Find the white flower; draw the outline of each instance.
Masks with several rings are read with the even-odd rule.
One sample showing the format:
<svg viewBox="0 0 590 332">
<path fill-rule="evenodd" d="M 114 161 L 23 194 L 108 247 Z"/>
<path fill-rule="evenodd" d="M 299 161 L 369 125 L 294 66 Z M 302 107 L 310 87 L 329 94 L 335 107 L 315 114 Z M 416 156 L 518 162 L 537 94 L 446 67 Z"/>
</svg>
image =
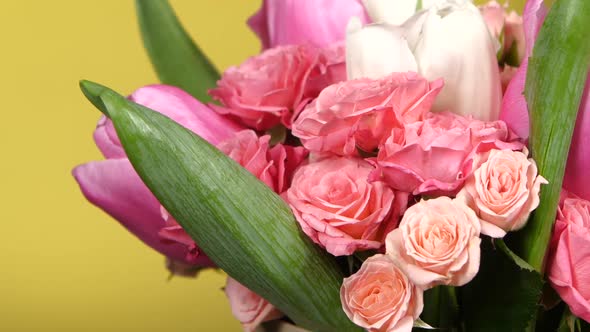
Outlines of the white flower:
<svg viewBox="0 0 590 332">
<path fill-rule="evenodd" d="M 354 19 L 349 24 L 347 35 L 347 66 L 349 79 L 364 77 L 378 78 L 396 71 L 416 71 L 426 78 L 432 80 L 443 77 L 445 86 L 435 102 L 434 111 L 448 110 L 463 115 L 471 115 L 480 120 L 496 120 L 499 114 L 501 95 L 500 77 L 496 57 L 496 45 L 478 9 L 469 0 L 434 0 L 429 2 L 429 8 L 413 15 L 401 25 L 385 23 L 372 24 L 362 27 L 359 21 Z M 387 0 L 376 1 L 366 0 L 374 5 Z M 371 13 L 372 17 L 378 14 Z"/>
</svg>

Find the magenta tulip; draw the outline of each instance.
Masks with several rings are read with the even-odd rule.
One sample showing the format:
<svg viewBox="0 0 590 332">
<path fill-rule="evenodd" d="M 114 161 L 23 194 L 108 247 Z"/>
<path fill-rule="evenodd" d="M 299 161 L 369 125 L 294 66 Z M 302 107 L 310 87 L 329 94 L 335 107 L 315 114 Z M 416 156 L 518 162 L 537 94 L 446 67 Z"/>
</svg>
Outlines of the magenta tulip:
<svg viewBox="0 0 590 332">
<path fill-rule="evenodd" d="M 102 116 L 94 133 L 95 142 L 107 160 L 86 163 L 75 168 L 73 174 L 86 198 L 93 204 L 105 211 L 146 244 L 175 262 L 199 266 L 212 266 L 213 264 L 197 247 L 168 239 L 162 234 L 171 226 L 162 215 L 160 204 L 142 181 L 133 168 L 126 155 L 117 136 L 112 121 Z M 199 135 L 211 143 L 216 144 L 230 137 L 243 128 L 213 111 L 180 89 L 163 85 L 154 85 L 141 88 L 134 92 L 128 99 L 160 112 Z"/>
<path fill-rule="evenodd" d="M 308 44 L 323 47 L 335 42 L 344 40 L 348 21 L 353 16 L 359 17 L 364 23 L 370 21 L 360 0 L 264 0 L 261 9 L 248 20 L 248 24 L 259 37 L 264 48 L 271 48 L 282 45 L 297 44 Z"/>
<path fill-rule="evenodd" d="M 502 104 L 500 119 L 505 121 L 514 132 L 521 137 L 529 138 L 529 116 L 524 93 L 528 62 L 528 58 L 531 56 L 535 40 L 545 17 L 548 11 L 542 0 L 528 0 L 523 14 L 526 48 L 525 57 L 517 73 L 507 87 Z M 588 166 L 590 162 L 590 99 L 589 86 L 587 83 L 578 113 L 577 120 L 565 173 L 563 187 L 569 191 L 585 199 L 590 200 L 590 174 Z"/>
</svg>

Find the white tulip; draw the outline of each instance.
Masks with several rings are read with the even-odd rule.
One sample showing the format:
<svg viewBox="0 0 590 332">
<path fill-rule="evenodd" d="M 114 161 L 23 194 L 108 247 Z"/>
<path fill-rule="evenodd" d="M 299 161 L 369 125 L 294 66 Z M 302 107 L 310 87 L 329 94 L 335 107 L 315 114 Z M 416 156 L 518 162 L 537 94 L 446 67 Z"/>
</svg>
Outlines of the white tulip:
<svg viewBox="0 0 590 332">
<path fill-rule="evenodd" d="M 409 47 L 407 42 L 403 37 L 404 30 L 399 27 L 382 24 L 373 24 L 363 27 L 361 22 L 358 18 L 354 18 L 349 21 L 347 28 L 346 43 L 346 56 L 347 74 L 349 79 L 353 79 L 365 77 L 370 78 L 379 78 L 389 73 L 396 72 L 417 71 L 417 63 Z"/>
<path fill-rule="evenodd" d="M 469 2 L 459 3 L 455 2 L 431 7 L 422 26 L 421 35 L 414 51 L 418 64 L 420 74 L 430 80 L 444 77 L 445 85 L 435 102 L 434 111 L 448 110 L 463 115 L 471 115 L 475 118 L 488 121 L 498 119 L 502 95 L 499 72 L 496 56 L 496 45 L 478 9 Z"/>
<path fill-rule="evenodd" d="M 363 26 L 357 18 L 350 21 L 348 26 L 346 44 L 348 78 L 353 79 L 363 77 L 378 78 L 394 72 L 416 71 L 429 80 L 444 78 L 445 85 L 435 102 L 433 111 L 447 110 L 463 115 L 470 115 L 481 120 L 498 120 L 501 98 L 501 89 L 498 65 L 496 58 L 496 45 L 478 9 L 468 0 L 430 0 L 429 8 L 416 13 L 400 26 L 383 23 Z"/>
<path fill-rule="evenodd" d="M 374 23 L 386 23 L 396 25 L 401 25 L 417 11 L 418 0 L 363 0 L 363 4 L 369 16 Z"/>
</svg>

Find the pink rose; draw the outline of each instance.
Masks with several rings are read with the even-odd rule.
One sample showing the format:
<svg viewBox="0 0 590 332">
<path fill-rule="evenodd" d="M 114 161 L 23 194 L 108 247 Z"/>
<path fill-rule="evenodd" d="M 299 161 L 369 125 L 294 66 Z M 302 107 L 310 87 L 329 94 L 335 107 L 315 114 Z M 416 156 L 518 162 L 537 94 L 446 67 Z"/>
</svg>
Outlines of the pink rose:
<svg viewBox="0 0 590 332">
<path fill-rule="evenodd" d="M 351 158 L 328 158 L 300 167 L 295 173 L 291 187 L 287 191 L 286 197 L 297 220 L 305 233 L 316 243 L 323 247 L 334 256 L 349 255 L 358 250 L 375 249 L 382 247 L 385 234 L 396 226 L 400 215 L 407 204 L 407 193 L 395 193 L 380 182 L 368 183 L 367 178 L 372 169 L 370 165 L 363 160 Z"/>
<path fill-rule="evenodd" d="M 387 255 L 374 255 L 365 261 L 358 272 L 349 277 L 344 279 L 340 293 L 343 310 L 354 323 L 372 332 L 408 332 L 412 331 L 413 324 L 422 312 L 423 306 L 423 291 L 410 282 L 407 276 L 398 268 Z"/>
<path fill-rule="evenodd" d="M 402 138 L 399 133 L 395 133 L 387 139 L 376 158 L 370 159 L 377 169 L 371 173 L 371 180 L 379 180 L 384 181 L 393 188 L 406 192 L 412 192 L 416 195 L 423 194 L 440 195 L 451 195 L 457 192 L 463 184 L 465 178 L 471 173 L 473 160 L 475 152 L 484 152 L 493 148 L 508 148 L 517 150 L 522 148 L 522 143 L 518 142 L 502 121 L 486 122 L 463 117 L 449 112 L 428 113 L 424 120 L 406 125 Z"/>
<path fill-rule="evenodd" d="M 542 176 L 538 175 L 536 164 L 533 159 L 527 159 L 528 151 L 523 152 L 507 150 L 498 150 L 494 149 L 488 152 L 477 156 L 474 163 L 476 169 L 470 177 L 466 180 L 465 185 L 458 195 L 458 199 L 463 200 L 469 207 L 473 209 L 481 220 L 481 233 L 497 238 L 501 238 L 509 231 L 515 231 L 524 227 L 530 214 L 539 204 L 540 185 L 549 183 Z"/>
<path fill-rule="evenodd" d="M 548 277 L 551 284 L 560 296 L 569 306 L 573 314 L 585 320 L 590 322 L 590 202 L 570 194 L 563 194 L 558 211 L 556 223 L 550 244 L 550 248 L 548 260 Z"/>
<path fill-rule="evenodd" d="M 260 10 L 248 20 L 248 24 L 259 37 L 265 49 L 283 45 L 298 44 L 308 44 L 323 47 L 344 39 L 346 30 L 346 26 L 350 18 L 354 16 L 359 17 L 366 24 L 369 20 L 362 3 L 358 0 L 264 0 Z"/>
<path fill-rule="evenodd" d="M 479 270 L 480 254 L 480 222 L 473 210 L 460 201 L 451 199 L 443 196 L 435 199 L 423 200 L 407 209 L 398 228 L 389 233 L 386 240 L 386 252 L 415 285 L 426 287 L 433 287 L 440 284 L 457 286 L 461 286 L 472 280 Z"/>
<path fill-rule="evenodd" d="M 269 49 L 258 55 L 249 59 L 238 67 L 231 67 L 225 71 L 222 77 L 218 82 L 218 87 L 209 91 L 211 96 L 222 103 L 224 107 L 212 105 L 215 110 L 222 114 L 228 114 L 242 122 L 246 125 L 257 130 L 266 130 L 282 122 L 285 126 L 290 127 L 293 113 L 301 106 L 308 78 L 317 63 L 318 51 L 314 48 L 302 45 L 298 46 L 293 45 Z"/>
<path fill-rule="evenodd" d="M 250 130 L 245 130 L 237 133 L 234 137 L 227 140 L 218 145 L 219 149 L 250 172 L 274 191 L 280 193 L 286 190 L 289 184 L 296 167 L 304 160 L 308 153 L 303 147 L 295 147 L 278 144 L 271 148 L 269 145 L 270 139 L 269 135 L 258 137 L 254 131 Z"/>
<path fill-rule="evenodd" d="M 280 318 L 283 314 L 270 303 L 235 280 L 228 276 L 225 288 L 225 293 L 229 300 L 232 312 L 235 318 L 239 320 L 243 327 L 244 331 L 251 332 L 255 330 L 257 326 L 264 322 Z"/>
<path fill-rule="evenodd" d="M 212 266 L 213 264 L 191 240 L 189 244 L 178 241 L 172 241 L 161 236 L 160 232 L 170 226 L 160 213 L 160 204 L 138 176 L 127 158 L 110 120 L 104 117 L 99 122 L 94 134 L 96 144 L 107 159 L 102 161 L 92 162 L 78 166 L 72 172 L 86 198 L 93 204 L 105 211 L 146 244 L 174 261 L 172 265 L 179 262 L 194 266 Z M 219 115 L 178 88 L 162 85 L 154 85 L 140 88 L 131 95 L 130 100 L 160 112 L 212 143 L 216 144 L 229 137 L 242 128 L 228 119 Z"/>
<path fill-rule="evenodd" d="M 345 62 L 346 58 L 345 45 L 343 42 L 333 44 L 325 48 L 318 49 L 318 57 L 317 62 L 309 76 L 304 95 L 307 98 L 313 99 L 317 97 L 323 89 L 333 84 L 348 80 L 347 79 L 346 66 Z M 297 118 L 295 114 L 294 119 Z"/>
<path fill-rule="evenodd" d="M 435 98 L 442 88 L 442 81 L 438 80 L 431 83 L 414 73 L 395 73 L 381 79 L 375 80 L 365 78 L 347 81 L 332 85 L 323 90 L 315 101 L 306 107 L 293 124 L 293 134 L 301 139 L 303 145 L 312 152 L 329 152 L 334 154 L 351 156 L 356 154 L 357 147 L 370 152 L 379 146 L 394 131 L 398 131 L 403 128 L 403 124 L 421 120 L 426 112 L 430 109 Z"/>
</svg>

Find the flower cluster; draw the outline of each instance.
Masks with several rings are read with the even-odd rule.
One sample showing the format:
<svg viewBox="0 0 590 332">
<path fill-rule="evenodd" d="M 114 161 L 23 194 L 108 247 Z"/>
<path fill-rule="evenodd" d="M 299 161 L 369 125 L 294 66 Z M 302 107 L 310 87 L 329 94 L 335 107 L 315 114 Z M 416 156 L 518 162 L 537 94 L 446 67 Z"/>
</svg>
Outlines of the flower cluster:
<svg viewBox="0 0 590 332">
<path fill-rule="evenodd" d="M 248 22 L 261 38 L 265 50 L 238 66 L 226 69 L 216 87 L 209 91 L 215 102 L 206 106 L 178 88 L 161 85 L 142 87 L 128 98 L 165 115 L 211 143 L 277 193 L 289 205 L 304 235 L 333 256 L 351 256 L 361 251 L 372 253 L 357 271 L 342 281 L 341 299 L 344 312 L 356 324 L 370 331 L 410 331 L 423 310 L 423 291 L 439 285 L 462 286 L 474 279 L 479 269 L 481 236 L 500 238 L 525 226 L 531 212 L 538 207 L 541 184 L 546 184 L 526 146 L 527 131 L 526 104 L 520 95 L 535 33 L 545 12 L 539 1 L 530 1 L 523 20 L 493 1 L 479 9 L 467 0 L 422 1 L 423 9 L 415 13 L 416 3 L 403 8 L 394 1 L 364 0 L 364 7 L 356 0 L 303 0 L 293 1 L 265 1 L 261 10 Z M 132 168 L 110 120 L 102 118 L 95 132 L 95 141 L 107 160 L 78 166 L 73 173 L 87 198 L 115 218 L 150 246 L 165 255 L 173 272 L 181 273 L 215 265 L 149 191 Z M 590 202 L 564 192 L 552 245 L 549 279 L 576 314 L 590 320 L 589 276 L 565 262 L 588 261 L 590 244 Z M 225 290 L 235 315 L 250 332 L 260 323 L 283 315 L 272 304 L 229 277 Z M 313 16 L 337 13 L 329 17 L 323 29 L 313 29 Z M 515 120 L 524 107 L 524 124 Z M 577 161 L 587 158 L 574 153 L 570 158 Z M 573 189 L 582 184 L 565 184 Z M 579 244 L 584 250 L 571 250 Z"/>
</svg>

